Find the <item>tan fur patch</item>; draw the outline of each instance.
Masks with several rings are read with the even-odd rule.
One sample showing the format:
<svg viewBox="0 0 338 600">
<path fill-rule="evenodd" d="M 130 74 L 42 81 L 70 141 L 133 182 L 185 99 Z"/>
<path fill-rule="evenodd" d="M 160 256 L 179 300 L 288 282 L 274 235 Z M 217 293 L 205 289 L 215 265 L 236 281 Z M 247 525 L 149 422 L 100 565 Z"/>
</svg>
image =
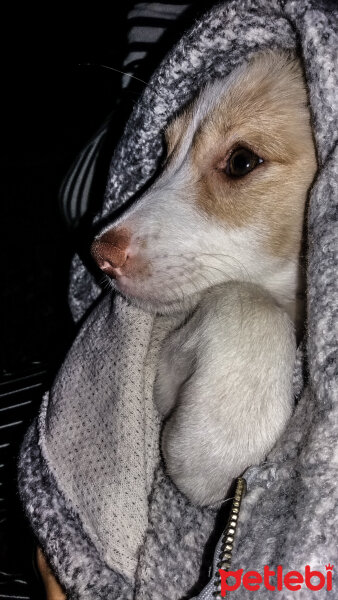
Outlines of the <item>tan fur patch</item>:
<svg viewBox="0 0 338 600">
<path fill-rule="evenodd" d="M 195 185 L 197 207 L 204 213 L 230 227 L 241 227 L 252 226 L 259 229 L 263 245 L 270 253 L 289 257 L 299 253 L 307 192 L 316 171 L 316 160 L 308 107 L 306 89 L 299 60 L 291 59 L 286 53 L 265 52 L 256 56 L 240 76 L 225 93 L 216 106 L 201 123 L 194 136 L 190 159 Z M 246 176 L 236 179 L 231 178 L 223 172 L 232 149 L 241 146 L 249 148 L 265 161 Z M 172 124 L 167 133 L 169 152 L 180 144 L 191 117 L 191 110 L 187 110 Z"/>
</svg>

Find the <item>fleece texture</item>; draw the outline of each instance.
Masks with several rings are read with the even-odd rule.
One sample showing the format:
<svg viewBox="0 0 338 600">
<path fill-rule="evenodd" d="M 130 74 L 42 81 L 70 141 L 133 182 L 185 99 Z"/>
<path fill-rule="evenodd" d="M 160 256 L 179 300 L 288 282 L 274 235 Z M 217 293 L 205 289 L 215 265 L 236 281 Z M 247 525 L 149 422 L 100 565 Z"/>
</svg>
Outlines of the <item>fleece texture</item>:
<svg viewBox="0 0 338 600">
<path fill-rule="evenodd" d="M 265 565 L 303 572 L 305 564 L 324 572 L 328 562 L 338 567 L 338 491 L 337 487 L 338 427 L 337 325 L 338 321 L 337 130 L 338 111 L 337 102 L 337 12 L 322 1 L 248 0 L 222 3 L 198 21 L 161 64 L 137 104 L 114 155 L 102 209 L 96 220 L 113 220 L 115 211 L 135 198 L 156 173 L 163 151 L 163 129 L 173 116 L 196 95 L 196 91 L 208 81 L 225 76 L 257 52 L 266 48 L 287 49 L 301 56 L 308 88 L 319 170 L 310 195 L 306 226 L 307 246 L 307 329 L 295 370 L 296 408 L 286 431 L 264 463 L 246 471 L 247 493 L 242 503 L 231 568 L 262 571 Z M 160 423 L 151 398 L 159 347 L 165 334 L 178 325 L 185 315 L 166 317 L 149 315 L 120 296 L 105 295 L 88 316 L 49 394 L 45 397 L 38 420 L 29 428 L 20 457 L 19 489 L 31 524 L 52 566 L 71 599 L 104 599 L 181 600 L 198 596 L 200 600 L 213 598 L 213 576 L 201 592 L 203 570 L 216 521 L 217 508 L 192 506 L 165 475 L 159 453 Z M 74 318 L 80 319 L 102 292 L 78 257 L 74 260 L 70 294 Z M 317 592 L 303 588 L 298 591 L 279 591 L 280 599 L 319 597 Z M 241 588 L 228 594 L 241 599 L 252 598 L 252 591 Z M 262 599 L 271 597 L 263 586 L 255 594 Z M 336 593 L 321 589 L 319 598 L 334 597 Z M 216 546 L 214 571 L 221 548 Z"/>
</svg>

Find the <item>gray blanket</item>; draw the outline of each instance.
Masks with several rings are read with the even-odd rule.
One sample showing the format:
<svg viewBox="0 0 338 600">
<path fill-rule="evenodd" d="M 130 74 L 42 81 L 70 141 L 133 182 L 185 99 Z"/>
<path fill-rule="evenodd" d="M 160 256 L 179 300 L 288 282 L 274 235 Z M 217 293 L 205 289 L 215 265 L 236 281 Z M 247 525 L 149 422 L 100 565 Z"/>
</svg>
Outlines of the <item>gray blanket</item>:
<svg viewBox="0 0 338 600">
<path fill-rule="evenodd" d="M 165 475 L 159 452 L 160 421 L 152 402 L 152 389 L 161 339 L 185 316 L 151 316 L 120 296 L 105 295 L 88 316 L 51 390 L 44 399 L 39 417 L 28 431 L 20 455 L 19 488 L 30 522 L 52 566 L 71 599 L 93 599 L 183 600 L 199 593 L 200 600 L 212 599 L 215 573 L 209 573 L 210 582 L 200 591 L 209 576 L 201 568 L 208 564 L 207 551 L 214 550 L 212 533 L 217 519 L 217 507 L 193 507 Z M 187 33 L 159 67 L 135 108 L 112 161 L 101 217 L 105 219 L 142 189 L 157 170 L 163 147 L 162 130 L 171 117 L 196 94 L 196 89 L 210 79 L 225 75 L 263 48 L 285 48 L 302 56 L 309 93 L 319 169 L 310 197 L 307 219 L 307 324 L 305 340 L 298 352 L 294 381 L 297 404 L 288 428 L 263 464 L 251 467 L 245 474 L 247 493 L 242 503 L 231 568 L 262 572 L 265 565 L 304 572 L 305 564 L 324 573 L 328 562 L 338 568 L 338 492 L 336 480 L 338 453 L 337 315 L 338 311 L 337 144 L 337 13 L 318 1 L 246 0 L 222 4 L 207 14 Z M 70 298 L 75 318 L 80 319 L 101 291 L 78 258 L 74 259 Z M 294 593 L 284 586 L 277 598 L 334 598 L 335 591 L 310 591 L 306 586 Z M 253 596 L 244 586 L 226 595 L 245 599 Z M 263 584 L 255 594 L 262 599 L 272 596 Z M 216 545 L 214 572 L 221 547 Z"/>
</svg>

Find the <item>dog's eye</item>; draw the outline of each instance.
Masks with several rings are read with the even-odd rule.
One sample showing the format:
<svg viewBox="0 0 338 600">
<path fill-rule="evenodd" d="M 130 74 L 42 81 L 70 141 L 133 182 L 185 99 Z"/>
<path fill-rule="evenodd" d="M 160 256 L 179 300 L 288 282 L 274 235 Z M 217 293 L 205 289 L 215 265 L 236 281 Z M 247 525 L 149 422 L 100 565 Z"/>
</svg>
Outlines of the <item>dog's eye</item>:
<svg viewBox="0 0 338 600">
<path fill-rule="evenodd" d="M 226 166 L 225 171 L 227 175 L 234 178 L 238 178 L 242 177 L 246 175 L 254 169 L 257 165 L 262 163 L 264 159 L 262 159 L 249 149 L 242 147 L 235 149 L 232 153 L 227 162 Z"/>
</svg>

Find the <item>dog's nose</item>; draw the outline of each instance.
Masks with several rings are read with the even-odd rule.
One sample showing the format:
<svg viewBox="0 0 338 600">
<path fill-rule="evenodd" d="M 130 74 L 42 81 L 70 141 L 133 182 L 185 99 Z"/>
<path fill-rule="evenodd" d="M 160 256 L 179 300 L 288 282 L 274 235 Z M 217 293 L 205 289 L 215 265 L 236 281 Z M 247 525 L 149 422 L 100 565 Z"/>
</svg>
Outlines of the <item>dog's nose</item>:
<svg viewBox="0 0 338 600">
<path fill-rule="evenodd" d="M 119 228 L 109 230 L 104 233 L 92 243 L 91 250 L 92 256 L 102 271 L 111 277 L 116 277 L 118 270 L 122 268 L 126 262 L 128 257 L 127 250 L 130 239 L 130 234 L 124 229 L 117 229 Z"/>
</svg>

